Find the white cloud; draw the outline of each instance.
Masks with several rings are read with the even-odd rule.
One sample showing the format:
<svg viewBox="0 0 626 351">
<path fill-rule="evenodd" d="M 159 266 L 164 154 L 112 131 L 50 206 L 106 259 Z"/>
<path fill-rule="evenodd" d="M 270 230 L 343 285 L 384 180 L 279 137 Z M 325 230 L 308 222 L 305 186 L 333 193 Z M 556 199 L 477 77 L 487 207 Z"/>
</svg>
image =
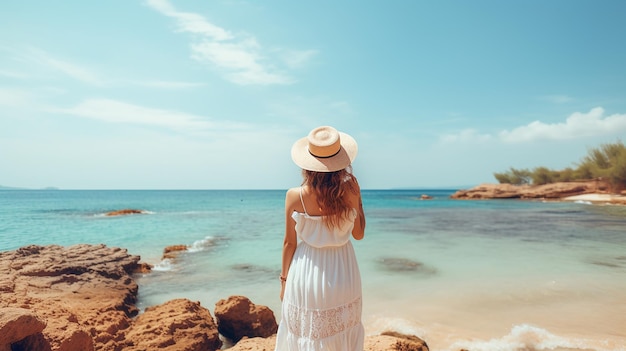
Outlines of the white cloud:
<svg viewBox="0 0 626 351">
<path fill-rule="evenodd" d="M 626 131 L 626 114 L 616 114 L 604 116 L 605 112 L 602 107 L 596 107 L 585 113 L 577 112 L 570 115 L 564 122 L 558 123 L 546 123 L 539 121 L 534 121 L 526 125 L 520 126 L 510 130 L 503 130 L 494 135 L 488 134 L 482 134 L 474 129 L 467 129 L 457 133 L 444 135 L 439 139 L 443 142 L 482 142 L 496 139 L 508 143 L 517 143 L 532 142 L 540 140 L 567 140 L 603 136 L 625 135 Z"/>
<path fill-rule="evenodd" d="M 205 63 L 217 68 L 229 81 L 242 85 L 255 84 L 263 85 L 278 84 L 290 84 L 294 81 L 290 76 L 268 63 L 268 58 L 262 53 L 266 51 L 259 45 L 255 38 L 249 35 L 236 35 L 225 29 L 211 23 L 199 14 L 177 11 L 168 0 L 148 0 L 147 5 L 164 15 L 175 19 L 177 31 L 194 34 L 191 45 L 192 58 L 200 62 Z M 291 51 L 279 58 L 289 67 L 302 66 L 312 55 L 312 51 Z"/>
<path fill-rule="evenodd" d="M 287 65 L 288 67 L 293 68 L 299 68 L 304 66 L 308 62 L 316 55 L 319 53 L 315 50 L 305 50 L 301 51 L 291 50 L 281 50 L 280 52 L 282 59 Z"/>
<path fill-rule="evenodd" d="M 201 131 L 210 129 L 217 126 L 204 117 L 173 111 L 145 107 L 109 99 L 89 99 L 74 107 L 67 109 L 49 109 L 49 112 L 58 113 L 63 113 L 85 118 L 95 119 L 106 122 L 153 126 L 166 128 L 178 131 Z"/>
<path fill-rule="evenodd" d="M 203 16 L 193 13 L 177 11 L 167 0 L 148 0 L 147 4 L 155 10 L 166 16 L 176 19 L 177 31 L 198 34 L 211 39 L 219 41 L 233 39 L 233 35 L 228 31 L 213 24 L 207 21 Z"/>
<path fill-rule="evenodd" d="M 27 53 L 28 57 L 27 59 L 31 60 L 60 72 L 73 78 L 79 81 L 93 85 L 100 86 L 106 84 L 105 80 L 100 77 L 97 73 L 87 68 L 77 64 L 58 59 L 47 52 L 36 48 L 30 48 Z"/>
<path fill-rule="evenodd" d="M 0 70 L 0 76 L 3 76 L 8 78 L 17 79 L 23 79 L 28 78 L 28 75 L 22 73 L 10 71 L 2 70 Z"/>
<path fill-rule="evenodd" d="M 577 112 L 570 115 L 565 122 L 550 124 L 539 121 L 532 122 L 527 125 L 518 127 L 510 131 L 506 130 L 499 132 L 499 138 L 505 142 L 529 142 L 539 140 L 563 140 L 606 135 L 614 135 L 626 132 L 626 114 L 615 114 L 604 117 L 604 109 L 600 107 L 592 108 L 588 113 Z"/>
<path fill-rule="evenodd" d="M 188 82 L 168 81 L 164 81 L 154 80 L 152 81 L 131 81 L 130 83 L 141 86 L 154 88 L 167 89 L 186 89 L 199 87 L 205 85 L 205 83 Z"/>
<path fill-rule="evenodd" d="M 14 50 L 16 57 L 23 61 L 32 62 L 52 70 L 59 72 L 84 83 L 95 86 L 99 86 L 126 85 L 130 84 L 138 86 L 163 89 L 186 89 L 199 87 L 205 85 L 205 83 L 195 82 L 152 80 L 138 80 L 111 78 L 103 79 L 102 76 L 92 69 L 86 67 L 66 60 L 62 60 L 45 51 L 38 48 L 30 47 L 22 51 Z M 28 79 L 36 76 L 9 71 L 0 70 L 0 76 L 18 79 Z"/>
<path fill-rule="evenodd" d="M 23 106 L 27 105 L 31 99 L 31 94 L 25 91 L 16 89 L 10 89 L 0 88 L 0 106 L 10 107 L 14 107 Z"/>
<path fill-rule="evenodd" d="M 193 53 L 192 57 L 200 62 L 210 62 L 226 70 L 225 76 L 232 82 L 243 85 L 254 84 L 290 84 L 293 80 L 287 76 L 279 73 L 271 73 L 260 63 L 261 59 L 259 52 L 260 47 L 254 39 L 248 39 L 235 43 L 212 42 L 208 41 L 191 45 Z"/>
</svg>

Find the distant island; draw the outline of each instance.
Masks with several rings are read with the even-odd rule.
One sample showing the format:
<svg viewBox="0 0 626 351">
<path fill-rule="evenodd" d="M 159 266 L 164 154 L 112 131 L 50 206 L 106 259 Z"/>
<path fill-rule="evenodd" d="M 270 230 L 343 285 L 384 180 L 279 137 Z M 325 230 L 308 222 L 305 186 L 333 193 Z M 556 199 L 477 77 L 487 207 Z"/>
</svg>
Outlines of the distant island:
<svg viewBox="0 0 626 351">
<path fill-rule="evenodd" d="M 579 162 L 575 168 L 568 168 L 561 170 L 553 170 L 546 167 L 537 167 L 531 170 L 511 168 L 509 171 L 501 173 L 493 173 L 499 184 L 482 184 L 467 190 L 459 190 L 450 197 L 454 199 L 557 199 L 622 204 L 626 204 L 626 146 L 620 141 L 615 143 L 604 144 L 597 148 L 590 149 L 587 155 Z"/>
<path fill-rule="evenodd" d="M 60 190 L 59 188 L 55 187 L 47 187 L 39 189 L 25 188 L 16 187 L 12 187 L 0 185 L 0 190 Z"/>
</svg>

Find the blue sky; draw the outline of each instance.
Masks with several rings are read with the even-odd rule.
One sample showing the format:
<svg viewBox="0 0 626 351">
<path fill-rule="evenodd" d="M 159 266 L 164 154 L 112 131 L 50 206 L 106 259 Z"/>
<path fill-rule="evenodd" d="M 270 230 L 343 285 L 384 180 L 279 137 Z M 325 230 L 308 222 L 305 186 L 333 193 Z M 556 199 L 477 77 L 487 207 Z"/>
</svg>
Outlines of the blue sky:
<svg viewBox="0 0 626 351">
<path fill-rule="evenodd" d="M 432 187 L 461 187 L 496 181 L 492 173 L 514 168 L 545 166 L 558 169 L 574 165 L 594 146 L 623 139 L 626 134 L 626 1 L 352 1 L 348 2 L 139 0 L 75 1 L 13 1 L 0 4 L 0 185 L 35 188 L 54 186 L 66 189 L 282 189 L 300 184 L 300 171 L 290 160 L 291 143 L 319 125 L 331 125 L 354 136 L 360 147 L 354 170 L 363 188 Z"/>
</svg>

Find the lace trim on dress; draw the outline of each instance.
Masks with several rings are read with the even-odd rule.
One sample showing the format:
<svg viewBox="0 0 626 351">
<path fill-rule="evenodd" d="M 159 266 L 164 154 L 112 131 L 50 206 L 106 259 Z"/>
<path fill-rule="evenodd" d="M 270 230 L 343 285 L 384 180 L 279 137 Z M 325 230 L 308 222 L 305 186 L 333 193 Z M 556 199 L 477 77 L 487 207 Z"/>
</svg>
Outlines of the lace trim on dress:
<svg viewBox="0 0 626 351">
<path fill-rule="evenodd" d="M 315 340 L 323 339 L 345 331 L 359 324 L 361 320 L 362 299 L 359 297 L 351 302 L 335 308 L 321 310 L 319 309 L 309 309 L 290 304 L 287 305 L 288 323 L 289 332 L 299 337 L 304 337 Z"/>
</svg>

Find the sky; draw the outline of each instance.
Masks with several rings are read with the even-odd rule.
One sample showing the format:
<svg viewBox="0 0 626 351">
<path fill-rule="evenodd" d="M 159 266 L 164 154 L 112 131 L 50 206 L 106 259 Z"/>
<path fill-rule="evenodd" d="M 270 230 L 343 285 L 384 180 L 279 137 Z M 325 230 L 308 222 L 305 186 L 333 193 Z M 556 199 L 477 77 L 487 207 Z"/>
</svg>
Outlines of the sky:
<svg viewBox="0 0 626 351">
<path fill-rule="evenodd" d="M 496 182 L 493 173 L 515 168 L 549 167 L 556 170 L 575 166 L 593 147 L 623 140 L 626 135 L 626 2 L 621 0 L 433 1 L 368 1 L 120 0 L 98 1 L 66 0 L 25 0 L 0 3 L 0 186 L 32 188 L 55 187 L 63 189 L 284 189 L 301 184 L 301 173 L 290 157 L 291 144 L 317 126 L 330 125 L 355 137 L 360 151 L 352 167 L 363 189 L 418 188 L 458 188 Z"/>
</svg>

